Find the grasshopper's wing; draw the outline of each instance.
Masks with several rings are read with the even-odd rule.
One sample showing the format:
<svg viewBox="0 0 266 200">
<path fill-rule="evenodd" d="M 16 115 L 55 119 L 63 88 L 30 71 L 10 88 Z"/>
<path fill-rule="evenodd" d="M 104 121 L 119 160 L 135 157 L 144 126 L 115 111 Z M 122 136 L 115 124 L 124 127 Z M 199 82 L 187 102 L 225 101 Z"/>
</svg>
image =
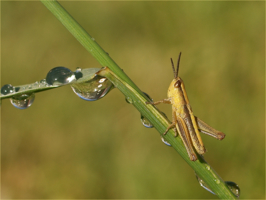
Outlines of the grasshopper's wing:
<svg viewBox="0 0 266 200">
<path fill-rule="evenodd" d="M 203 133 L 213 137 L 219 140 L 220 140 L 224 139 L 225 135 L 225 134 L 219 131 L 218 131 L 207 124 L 195 116 L 195 119 L 199 129 L 199 131 Z"/>
<path fill-rule="evenodd" d="M 190 160 L 194 161 L 197 160 L 197 157 L 193 149 L 192 143 L 190 138 L 188 130 L 186 124 L 182 118 L 180 116 L 176 115 L 175 114 L 176 122 L 176 127 L 182 140 L 184 145 L 190 158 Z"/>
</svg>

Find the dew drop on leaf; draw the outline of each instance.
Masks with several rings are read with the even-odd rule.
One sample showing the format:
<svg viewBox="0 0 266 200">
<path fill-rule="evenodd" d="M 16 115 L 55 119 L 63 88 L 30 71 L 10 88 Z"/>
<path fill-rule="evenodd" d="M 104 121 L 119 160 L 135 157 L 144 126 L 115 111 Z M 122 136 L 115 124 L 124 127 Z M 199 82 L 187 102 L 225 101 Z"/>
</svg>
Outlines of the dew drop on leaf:
<svg viewBox="0 0 266 200">
<path fill-rule="evenodd" d="M 230 181 L 225 181 L 225 182 L 228 187 L 236 197 L 239 197 L 240 195 L 240 190 L 239 186 L 235 183 Z"/>
<path fill-rule="evenodd" d="M 49 71 L 46 77 L 46 81 L 48 85 L 53 85 L 57 86 L 58 85 L 62 85 L 67 84 L 75 80 L 76 80 L 75 74 L 69 69 L 65 67 L 59 66 L 54 68 Z"/>
<path fill-rule="evenodd" d="M 19 109 L 25 109 L 31 106 L 35 98 L 35 94 L 33 93 L 31 94 L 24 94 L 10 98 L 11 104 L 15 107 Z"/>
<path fill-rule="evenodd" d="M 94 101 L 99 99 L 105 96 L 113 87 L 113 85 L 107 78 L 96 75 L 94 78 L 86 82 L 80 83 L 76 83 L 71 85 L 72 90 L 73 88 L 74 93 L 84 100 L 90 101 Z"/>
<path fill-rule="evenodd" d="M 3 86 L 2 86 L 1 90 L 1 94 L 6 95 L 10 93 L 13 93 L 14 92 L 14 88 L 11 84 L 7 84 Z"/>
</svg>

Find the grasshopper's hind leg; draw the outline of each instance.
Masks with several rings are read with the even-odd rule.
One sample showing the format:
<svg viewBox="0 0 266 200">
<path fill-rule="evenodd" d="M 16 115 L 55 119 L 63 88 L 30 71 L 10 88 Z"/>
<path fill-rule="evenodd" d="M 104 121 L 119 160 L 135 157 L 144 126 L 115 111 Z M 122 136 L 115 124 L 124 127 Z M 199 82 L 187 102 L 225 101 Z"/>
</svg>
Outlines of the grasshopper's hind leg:
<svg viewBox="0 0 266 200">
<path fill-rule="evenodd" d="M 164 135 L 172 128 L 175 126 L 174 130 L 175 130 L 176 135 L 174 136 L 177 136 L 177 131 L 178 131 L 181 138 L 189 156 L 190 160 L 195 161 L 197 160 L 197 157 L 193 149 L 192 143 L 190 138 L 188 130 L 186 124 L 182 118 L 178 116 L 177 117 L 175 112 L 173 112 L 172 115 L 172 124 L 168 126 L 168 127 L 165 132 Z"/>
<path fill-rule="evenodd" d="M 220 140 L 224 139 L 225 135 L 225 134 L 213 128 L 198 118 L 196 116 L 195 119 L 199 129 L 199 131 L 203 133 L 213 137 L 219 140 Z"/>
</svg>

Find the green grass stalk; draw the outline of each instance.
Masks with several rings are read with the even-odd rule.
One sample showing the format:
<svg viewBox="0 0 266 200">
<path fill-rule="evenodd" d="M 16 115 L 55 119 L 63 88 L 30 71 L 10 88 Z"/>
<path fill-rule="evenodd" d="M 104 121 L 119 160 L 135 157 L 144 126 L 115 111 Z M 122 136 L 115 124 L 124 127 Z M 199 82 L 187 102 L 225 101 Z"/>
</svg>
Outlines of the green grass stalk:
<svg viewBox="0 0 266 200">
<path fill-rule="evenodd" d="M 145 95 L 142 92 L 134 83 L 121 69 L 112 59 L 99 45 L 72 17 L 57 1 L 52 1 L 40 0 L 70 32 L 91 54 L 103 66 L 109 66 L 99 73 L 100 75 L 105 76 L 117 87 L 136 108 L 139 112 L 151 122 L 158 131 L 172 146 L 189 165 L 195 172 L 209 187 L 220 199 L 237 199 L 217 173 L 212 168 L 201 156 L 198 156 L 198 160 L 194 162 L 190 161 L 185 148 L 180 138 L 178 137 L 174 137 L 174 131 L 170 130 L 165 136 L 162 135 L 170 123 L 154 106 L 145 104 L 146 101 L 149 101 Z"/>
</svg>

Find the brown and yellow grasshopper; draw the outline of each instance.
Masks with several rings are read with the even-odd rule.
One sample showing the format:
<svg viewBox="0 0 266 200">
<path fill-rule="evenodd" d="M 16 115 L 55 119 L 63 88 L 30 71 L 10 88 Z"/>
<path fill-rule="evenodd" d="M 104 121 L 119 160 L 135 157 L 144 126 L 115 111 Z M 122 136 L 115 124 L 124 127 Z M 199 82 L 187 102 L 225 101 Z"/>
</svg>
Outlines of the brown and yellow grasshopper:
<svg viewBox="0 0 266 200">
<path fill-rule="evenodd" d="M 171 59 L 172 66 L 174 75 L 174 78 L 169 87 L 168 92 L 168 97 L 169 98 L 154 102 L 145 102 L 148 104 L 156 105 L 160 103 L 172 104 L 172 124 L 168 126 L 168 127 L 164 133 L 164 135 L 172 128 L 174 128 L 177 137 L 177 130 L 184 144 L 190 159 L 190 160 L 194 161 L 198 159 L 193 149 L 193 146 L 199 154 L 205 154 L 206 150 L 202 141 L 199 131 L 203 133 L 213 137 L 219 140 L 224 140 L 225 134 L 221 132 L 216 130 L 195 116 L 194 115 L 188 99 L 184 84 L 182 80 L 178 75 L 179 66 L 181 54 L 180 52 L 177 64 L 177 69 L 175 70 L 174 64 L 172 58 Z"/>
</svg>

